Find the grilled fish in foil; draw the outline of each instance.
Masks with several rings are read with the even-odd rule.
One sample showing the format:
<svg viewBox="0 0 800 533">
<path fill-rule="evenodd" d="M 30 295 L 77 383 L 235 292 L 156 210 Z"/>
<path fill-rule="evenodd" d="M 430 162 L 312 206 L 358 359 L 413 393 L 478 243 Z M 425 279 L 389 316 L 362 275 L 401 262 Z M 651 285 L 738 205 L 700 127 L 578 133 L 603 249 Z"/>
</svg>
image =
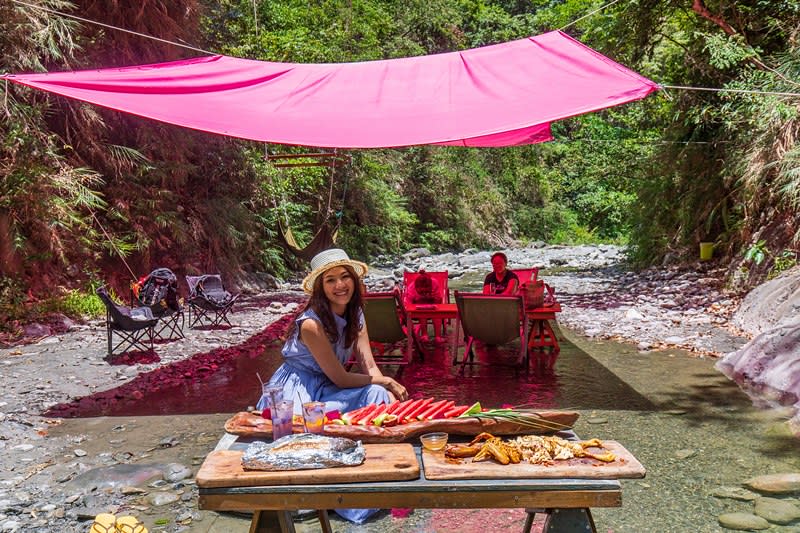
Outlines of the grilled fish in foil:
<svg viewBox="0 0 800 533">
<path fill-rule="evenodd" d="M 242 466 L 246 470 L 278 471 L 293 470 L 318 469 L 345 466 L 355 466 L 364 462 L 366 454 L 365 448 L 361 442 L 345 438 L 329 437 L 308 433 L 288 435 L 270 443 L 259 441 L 254 442 L 248 446 L 242 458 Z"/>
</svg>

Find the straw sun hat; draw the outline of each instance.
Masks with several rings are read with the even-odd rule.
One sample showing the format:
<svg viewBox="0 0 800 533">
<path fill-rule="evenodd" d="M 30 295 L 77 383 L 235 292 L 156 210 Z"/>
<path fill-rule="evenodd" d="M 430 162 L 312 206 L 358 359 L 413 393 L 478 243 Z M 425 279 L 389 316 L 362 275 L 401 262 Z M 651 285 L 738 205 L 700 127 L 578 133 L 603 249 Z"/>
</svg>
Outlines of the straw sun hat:
<svg viewBox="0 0 800 533">
<path fill-rule="evenodd" d="M 353 268 L 359 278 L 363 278 L 368 272 L 368 267 L 365 263 L 350 259 L 344 250 L 333 248 L 321 252 L 312 258 L 311 263 L 311 271 L 305 278 L 302 283 L 302 287 L 305 293 L 312 294 L 314 284 L 317 277 L 333 267 L 348 265 Z"/>
</svg>

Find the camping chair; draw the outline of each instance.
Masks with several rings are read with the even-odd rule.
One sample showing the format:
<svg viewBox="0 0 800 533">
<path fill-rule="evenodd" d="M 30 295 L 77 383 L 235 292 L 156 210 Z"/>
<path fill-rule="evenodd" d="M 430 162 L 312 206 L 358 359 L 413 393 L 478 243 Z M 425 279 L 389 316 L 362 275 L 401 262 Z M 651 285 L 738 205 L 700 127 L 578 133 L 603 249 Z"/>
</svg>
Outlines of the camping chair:
<svg viewBox="0 0 800 533">
<path fill-rule="evenodd" d="M 239 294 L 233 295 L 224 289 L 220 274 L 207 274 L 199 276 L 186 276 L 187 283 L 189 288 L 189 296 L 187 301 L 189 309 L 189 327 L 194 328 L 197 324 L 215 327 L 220 326 L 223 322 L 232 327 L 227 317 Z"/>
<path fill-rule="evenodd" d="M 158 319 L 158 323 L 154 329 L 154 340 L 172 340 L 184 338 L 183 329 L 185 322 L 184 313 L 178 295 L 177 279 L 174 273 L 168 268 L 157 268 L 131 286 L 131 305 L 145 306 L 150 308 L 154 317 Z"/>
<path fill-rule="evenodd" d="M 450 296 L 448 284 L 449 279 L 449 275 L 448 271 L 425 271 L 437 283 L 441 297 L 441 303 L 450 303 Z M 411 297 L 410 293 L 407 289 L 413 285 L 420 273 L 418 272 L 405 271 L 403 275 L 403 282 L 402 303 L 405 305 L 411 304 Z M 441 332 L 436 331 L 434 335 L 446 336 L 446 327 L 443 320 Z"/>
<path fill-rule="evenodd" d="M 364 312 L 365 321 L 371 344 L 393 344 L 407 339 L 406 317 L 399 290 L 388 292 L 370 292 L 363 294 Z M 386 355 L 384 349 L 374 358 L 377 365 L 406 365 L 411 363 L 403 356 Z M 415 347 L 424 357 L 424 350 L 415 332 L 412 331 L 411 337 Z M 348 362 L 348 366 L 357 363 L 353 358 Z"/>
<path fill-rule="evenodd" d="M 466 364 L 475 364 L 474 359 L 473 345 L 476 340 L 492 345 L 500 345 L 505 344 L 520 338 L 520 352 L 516 363 L 528 365 L 527 341 L 528 335 L 528 320 L 524 312 L 523 302 L 521 296 L 486 295 L 479 293 L 467 293 L 456 291 L 455 298 L 460 320 L 466 339 L 466 345 L 459 372 L 463 373 Z M 457 352 L 453 360 L 453 364 L 457 364 Z"/>
<path fill-rule="evenodd" d="M 105 287 L 101 286 L 95 291 L 104 304 L 107 312 L 106 319 L 106 324 L 108 344 L 108 357 L 112 356 L 114 352 L 123 353 L 135 349 L 144 351 L 153 350 L 153 329 L 159 321 L 154 317 L 149 307 L 130 307 L 120 305 L 113 301 Z M 115 346 L 113 338 L 115 334 L 121 339 Z"/>
</svg>

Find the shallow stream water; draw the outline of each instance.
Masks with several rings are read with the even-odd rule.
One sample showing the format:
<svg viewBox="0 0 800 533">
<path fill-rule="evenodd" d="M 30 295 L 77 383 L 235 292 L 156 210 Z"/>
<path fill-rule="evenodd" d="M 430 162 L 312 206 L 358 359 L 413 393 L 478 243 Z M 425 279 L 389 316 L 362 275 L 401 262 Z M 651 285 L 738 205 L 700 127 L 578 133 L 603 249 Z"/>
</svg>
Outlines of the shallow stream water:
<svg viewBox="0 0 800 533">
<path fill-rule="evenodd" d="M 468 369 L 464 376 L 458 374 L 444 345 L 427 344 L 428 355 L 399 372 L 398 378 L 415 397 L 447 398 L 463 404 L 478 401 L 490 408 L 506 404 L 575 409 L 582 413 L 574 429 L 581 437 L 619 440 L 648 470 L 645 480 L 623 480 L 623 507 L 592 510 L 599 533 L 685 532 L 690 533 L 727 531 L 718 525 L 717 516 L 732 511 L 752 512 L 753 502 L 715 498 L 711 492 L 722 487 L 738 487 L 749 478 L 764 474 L 800 471 L 800 441 L 790 433 L 782 411 L 756 409 L 741 390 L 713 368 L 714 360 L 676 351 L 639 353 L 633 345 L 591 341 L 565 330 L 557 330 L 562 349 L 552 374 L 522 373 L 506 365 L 517 355 L 514 346 L 491 353 L 479 349 L 478 358 L 493 364 Z M 130 398 L 95 412 L 81 412 L 82 416 L 120 416 L 189 413 L 233 413 L 255 403 L 260 392 L 255 373 L 267 378 L 280 362 L 279 344 L 268 346 L 261 357 L 242 357 L 226 362 L 206 380 L 196 380 L 159 391 L 159 401 Z M 521 510 L 417 510 L 405 518 L 393 518 L 388 512 L 360 527 L 336 520 L 334 527 L 337 532 L 394 531 L 519 531 L 526 516 Z M 800 532 L 800 523 L 770 527 L 771 532 Z M 317 522 L 298 523 L 299 531 L 317 531 Z M 246 531 L 246 519 L 241 518 L 242 531 Z"/>
</svg>

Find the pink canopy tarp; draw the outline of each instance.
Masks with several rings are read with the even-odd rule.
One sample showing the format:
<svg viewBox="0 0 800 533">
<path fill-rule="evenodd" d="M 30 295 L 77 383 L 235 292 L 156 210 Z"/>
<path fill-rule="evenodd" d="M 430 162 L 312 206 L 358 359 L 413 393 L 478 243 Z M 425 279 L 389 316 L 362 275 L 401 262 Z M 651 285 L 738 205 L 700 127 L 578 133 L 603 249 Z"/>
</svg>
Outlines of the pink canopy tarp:
<svg viewBox="0 0 800 533">
<path fill-rule="evenodd" d="M 228 136 L 281 144 L 349 148 L 374 148 L 432 144 L 485 147 L 523 145 L 551 140 L 550 122 L 640 99 L 659 88 L 657 84 L 626 68 L 557 30 L 531 38 L 457 52 L 389 60 L 331 64 L 299 64 L 266 62 L 222 56 L 214 56 L 150 65 L 56 73 L 4 75 L 9 81 L 167 123 Z"/>
</svg>

